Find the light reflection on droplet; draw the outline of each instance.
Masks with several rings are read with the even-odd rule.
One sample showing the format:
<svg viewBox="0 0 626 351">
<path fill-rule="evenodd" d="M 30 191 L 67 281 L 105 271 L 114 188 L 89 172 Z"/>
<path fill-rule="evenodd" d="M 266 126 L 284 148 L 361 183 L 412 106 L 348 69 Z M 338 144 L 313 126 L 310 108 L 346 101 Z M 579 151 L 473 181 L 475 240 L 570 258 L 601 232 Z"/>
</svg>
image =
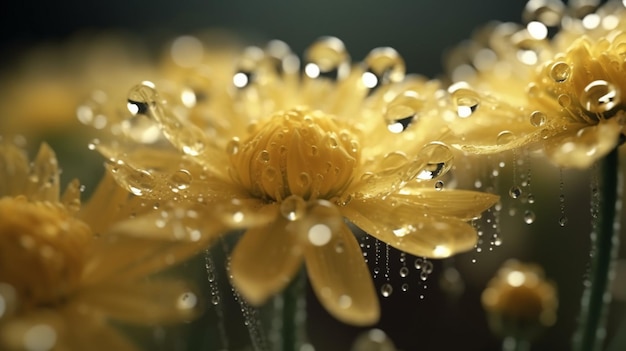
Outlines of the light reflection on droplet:
<svg viewBox="0 0 626 351">
<path fill-rule="evenodd" d="M 57 339 L 57 334 L 55 330 L 50 326 L 45 324 L 36 324 L 28 329 L 24 335 L 24 346 L 27 351 L 47 351 L 53 349 L 56 343 Z"/>
<path fill-rule="evenodd" d="M 308 231 L 308 239 L 310 243 L 316 246 L 323 246 L 327 244 L 330 240 L 332 236 L 331 228 L 321 222 L 310 227 Z"/>
<path fill-rule="evenodd" d="M 382 285 L 380 289 L 381 295 L 384 297 L 389 297 L 393 292 L 393 287 L 391 284 L 387 283 L 386 283 Z"/>
</svg>

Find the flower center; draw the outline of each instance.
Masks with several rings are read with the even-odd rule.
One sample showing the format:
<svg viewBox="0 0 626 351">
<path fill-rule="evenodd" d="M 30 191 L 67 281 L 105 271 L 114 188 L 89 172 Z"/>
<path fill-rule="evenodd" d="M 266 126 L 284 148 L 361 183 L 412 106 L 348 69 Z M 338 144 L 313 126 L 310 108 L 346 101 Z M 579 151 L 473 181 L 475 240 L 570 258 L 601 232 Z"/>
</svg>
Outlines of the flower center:
<svg viewBox="0 0 626 351">
<path fill-rule="evenodd" d="M 305 108 L 296 108 L 277 113 L 267 120 L 259 124 L 248 138 L 239 147 L 238 140 L 233 140 L 234 145 L 228 148 L 231 154 L 231 175 L 234 180 L 248 190 L 253 196 L 272 201 L 281 201 L 292 194 L 307 200 L 319 198 L 328 199 L 341 195 L 351 183 L 354 171 L 359 163 L 360 151 L 357 139 L 351 130 L 334 118 L 320 111 L 311 111 Z"/>
<path fill-rule="evenodd" d="M 27 309 L 38 305 L 53 303 L 68 293 L 77 285 L 82 271 L 86 248 L 92 236 L 90 229 L 86 224 L 70 215 L 62 206 L 44 202 L 30 202 L 24 197 L 0 198 L 0 283 L 9 284 L 16 292 L 20 309 Z"/>
</svg>

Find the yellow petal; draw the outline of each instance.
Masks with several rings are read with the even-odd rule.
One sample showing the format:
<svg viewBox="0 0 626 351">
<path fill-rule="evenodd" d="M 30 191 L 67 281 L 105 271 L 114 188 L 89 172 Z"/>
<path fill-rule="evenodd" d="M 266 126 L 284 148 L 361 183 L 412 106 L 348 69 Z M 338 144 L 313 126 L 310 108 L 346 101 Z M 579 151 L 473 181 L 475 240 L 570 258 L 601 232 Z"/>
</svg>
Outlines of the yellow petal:
<svg viewBox="0 0 626 351">
<path fill-rule="evenodd" d="M 390 205 L 394 202 L 394 215 L 397 217 L 399 212 L 406 212 L 403 217 L 417 216 L 419 214 L 426 214 L 459 218 L 457 219 L 469 220 L 480 216 L 482 212 L 494 205 L 498 201 L 499 196 L 493 194 L 466 190 L 453 190 L 429 188 L 422 187 L 418 184 L 414 183 L 405 187 L 397 194 L 393 194 L 384 199 L 370 199 L 371 202 L 384 202 Z"/>
<path fill-rule="evenodd" d="M 395 208 L 386 202 L 355 199 L 341 209 L 344 216 L 366 232 L 396 248 L 416 256 L 421 256 L 431 258 L 441 258 L 450 256 L 473 248 L 478 237 L 473 227 L 464 221 L 454 218 L 423 214 L 412 214 L 407 211 L 396 213 Z"/>
<path fill-rule="evenodd" d="M 128 191 L 116 184 L 114 177 L 106 171 L 103 177 L 98 184 L 95 190 L 87 203 L 83 205 L 78 215 L 80 219 L 89 224 L 92 230 L 96 234 L 102 234 L 108 227 L 112 223 L 118 218 L 120 210 L 128 201 L 129 195 Z"/>
<path fill-rule="evenodd" d="M 410 158 L 401 152 L 395 152 L 386 155 L 375 162 L 371 164 L 366 164 L 365 168 L 373 170 L 364 173 L 360 178 L 347 192 L 361 196 L 387 195 L 402 188 L 405 184 L 414 179 L 426 164 L 425 160 L 419 157 L 414 158 Z"/>
<path fill-rule="evenodd" d="M 25 194 L 26 185 L 28 181 L 29 165 L 28 159 L 24 151 L 12 144 L 8 143 L 0 143 L 0 196 L 14 196 L 22 194 Z"/>
<path fill-rule="evenodd" d="M 358 243 L 353 234 L 346 225 L 342 225 L 339 230 L 333 234 L 329 242 L 322 246 L 306 245 L 305 252 L 306 265 L 309 277 L 314 290 L 319 300 L 329 313 L 342 322 L 353 325 L 361 326 L 370 325 L 376 323 L 380 316 L 380 309 L 372 278 L 363 257 Z"/>
<path fill-rule="evenodd" d="M 157 281 L 119 284 L 101 284 L 81 289 L 70 303 L 85 308 L 112 319 L 137 324 L 147 325 L 176 323 L 190 320 L 196 317 L 200 311 L 199 295 L 189 285 L 181 281 L 167 280 L 155 280 Z"/>
<path fill-rule="evenodd" d="M 158 272 L 181 262 L 193 256 L 206 247 L 206 242 L 200 240 L 196 242 L 154 239 L 128 236 L 124 235 L 108 235 L 96 241 L 88 261 L 83 272 L 83 284 L 87 285 L 98 284 L 104 282 L 118 282 L 131 281 Z"/>
<path fill-rule="evenodd" d="M 140 349 L 124 336 L 123 332 L 116 329 L 99 316 L 95 316 L 92 314 L 86 314 L 68 308 L 66 314 L 67 325 L 69 326 L 64 342 L 67 348 L 59 348 L 63 350 L 70 350 L 111 351 L 109 350 L 122 351 L 139 351 Z"/>
<path fill-rule="evenodd" d="M 556 164 L 563 167 L 588 168 L 596 161 L 600 159 L 617 146 L 618 139 L 621 132 L 621 127 L 616 118 L 603 121 L 597 125 L 585 127 L 581 129 L 575 129 L 570 132 L 546 140 L 544 148 L 548 156 Z"/>
<path fill-rule="evenodd" d="M 72 326 L 68 322 L 58 310 L 41 308 L 28 313 L 18 315 L 5 320 L 0 323 L 0 350 L 48 350 L 54 348 L 54 350 L 67 350 L 67 334 Z"/>
<path fill-rule="evenodd" d="M 298 270 L 302 261 L 302 250 L 298 236 L 287 229 L 289 222 L 279 217 L 275 222 L 268 225 L 249 229 L 238 242 L 232 254 L 230 267 L 232 276 L 232 283 L 251 304 L 258 305 L 263 303 L 271 296 L 279 292 L 287 285 Z"/>
</svg>

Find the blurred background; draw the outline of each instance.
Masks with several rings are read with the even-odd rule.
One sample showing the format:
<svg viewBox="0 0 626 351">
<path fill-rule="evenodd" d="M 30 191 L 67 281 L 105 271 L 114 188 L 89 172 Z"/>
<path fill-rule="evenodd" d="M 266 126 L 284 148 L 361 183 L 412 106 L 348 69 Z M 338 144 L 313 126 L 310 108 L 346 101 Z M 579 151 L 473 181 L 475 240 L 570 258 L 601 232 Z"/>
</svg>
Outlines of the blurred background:
<svg viewBox="0 0 626 351">
<path fill-rule="evenodd" d="M 330 35 L 342 38 L 354 60 L 361 60 L 374 47 L 392 46 L 404 57 L 408 71 L 434 77 L 442 73 L 442 57 L 449 48 L 469 37 L 474 29 L 492 20 L 519 22 L 525 1 L 404 0 L 318 1 L 163 1 L 132 1 L 113 0 L 98 2 L 67 0 L 58 2 L 40 1 L 4 2 L 0 8 L 0 119 L 33 106 L 31 116 L 42 112 L 35 107 L 46 106 L 32 84 L 20 85 L 24 78 L 35 75 L 32 62 L 54 80 L 76 80 L 83 73 L 65 59 L 68 51 L 73 55 L 97 58 L 98 52 L 89 46 L 91 39 L 113 31 L 137 45 L 127 49 L 124 64 L 133 63 L 135 48 L 138 62 L 157 60 L 164 44 L 180 34 L 195 34 L 207 29 L 224 29 L 249 42 L 262 43 L 270 39 L 282 39 L 299 55 L 319 36 Z M 486 161 L 468 171 L 462 164 L 457 167 L 467 181 L 464 187 L 475 188 L 474 180 L 481 180 L 480 190 L 493 190 L 503 195 L 502 211 L 488 213 L 479 224 L 486 231 L 479 249 L 445 261 L 433 261 L 433 271 L 424 282 L 420 277 L 421 270 L 414 267 L 417 258 L 403 255 L 369 239 L 362 239 L 372 270 L 388 259 L 393 294 L 381 298 L 383 314 L 377 328 L 384 330 L 399 350 L 500 350 L 503 342 L 490 332 L 479 298 L 488 281 L 507 258 L 539 263 L 559 290 L 558 322 L 533 345 L 533 350 L 567 350 L 574 330 L 589 256 L 590 194 L 595 171 L 562 171 L 538 158 L 510 154 Z M 220 290 L 224 297 L 218 308 L 211 306 L 200 320 L 172 330 L 130 330 L 134 336 L 160 350 L 218 350 L 224 347 L 234 350 L 250 349 L 250 338 L 238 304 L 232 297 L 224 276 L 222 251 L 218 248 L 210 255 L 215 262 Z M 89 185 L 101 171 L 101 158 L 86 149 L 89 133 L 68 139 L 68 130 L 44 122 L 31 140 L 48 140 L 58 152 L 65 182 L 78 175 Z M 350 327 L 337 322 L 318 305 L 311 291 L 307 289 L 308 335 L 316 350 L 346 350 L 367 329 Z M 507 192 L 512 183 L 514 171 L 518 180 L 532 175 L 530 189 L 537 200 L 532 204 L 508 198 Z M 609 337 L 617 334 L 625 303 L 624 285 L 616 284 L 617 294 L 610 313 Z M 185 265 L 182 271 L 204 283 L 203 289 L 208 295 L 213 286 L 206 283 L 206 258 L 200 257 Z M 46 94 L 53 103 L 63 101 L 63 93 L 73 94 L 86 88 L 79 84 L 69 83 Z M 501 160 L 506 164 L 497 178 L 486 176 Z M 532 211 L 537 218 L 529 225 L 524 218 L 525 211 Z M 557 223 L 564 210 L 569 220 L 564 228 Z M 74 107 L 59 107 L 59 114 L 73 114 Z M 386 282 L 380 273 L 375 280 L 378 289 Z M 120 77 L 120 90 L 131 86 Z M 501 245 L 490 244 L 495 235 L 502 241 Z M 397 273 L 405 266 L 410 269 L 407 275 Z M 625 282 L 619 269 L 617 283 Z M 51 59 L 32 60 L 33 55 Z M 510 166 L 521 159 L 524 163 L 515 167 Z M 490 225 L 495 221 L 500 222 L 495 230 Z M 562 208 L 560 194 L 566 199 Z M 225 334 L 230 341 L 221 340 Z"/>
</svg>

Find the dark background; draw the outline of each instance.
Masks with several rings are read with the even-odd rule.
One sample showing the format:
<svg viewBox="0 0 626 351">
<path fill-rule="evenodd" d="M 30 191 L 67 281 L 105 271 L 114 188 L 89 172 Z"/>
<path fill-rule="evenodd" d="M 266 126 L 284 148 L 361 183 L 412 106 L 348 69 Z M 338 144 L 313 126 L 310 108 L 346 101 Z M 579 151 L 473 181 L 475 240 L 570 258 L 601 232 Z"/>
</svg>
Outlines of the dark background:
<svg viewBox="0 0 626 351">
<path fill-rule="evenodd" d="M 226 28 L 256 38 L 281 39 L 290 44 L 296 53 L 301 53 L 307 45 L 320 36 L 329 35 L 340 37 L 346 44 L 354 59 L 361 59 L 375 46 L 393 46 L 406 58 L 409 71 L 433 76 L 441 71 L 441 56 L 445 49 L 468 37 L 477 26 L 491 20 L 520 21 L 524 0 L 505 1 L 499 0 L 471 1 L 457 0 L 446 1 L 436 0 L 374 0 L 352 1 L 323 0 L 315 1 L 292 1 L 284 0 L 262 1 L 241 0 L 225 1 L 196 0 L 186 1 L 125 1 L 121 0 L 99 1 L 5 1 L 0 7 L 0 41 L 2 45 L 1 56 L 5 59 L 21 49 L 43 41 L 62 41 L 81 31 L 96 31 L 113 28 L 126 30 L 157 42 L 176 34 L 193 33 L 201 29 L 216 27 Z"/>
</svg>

